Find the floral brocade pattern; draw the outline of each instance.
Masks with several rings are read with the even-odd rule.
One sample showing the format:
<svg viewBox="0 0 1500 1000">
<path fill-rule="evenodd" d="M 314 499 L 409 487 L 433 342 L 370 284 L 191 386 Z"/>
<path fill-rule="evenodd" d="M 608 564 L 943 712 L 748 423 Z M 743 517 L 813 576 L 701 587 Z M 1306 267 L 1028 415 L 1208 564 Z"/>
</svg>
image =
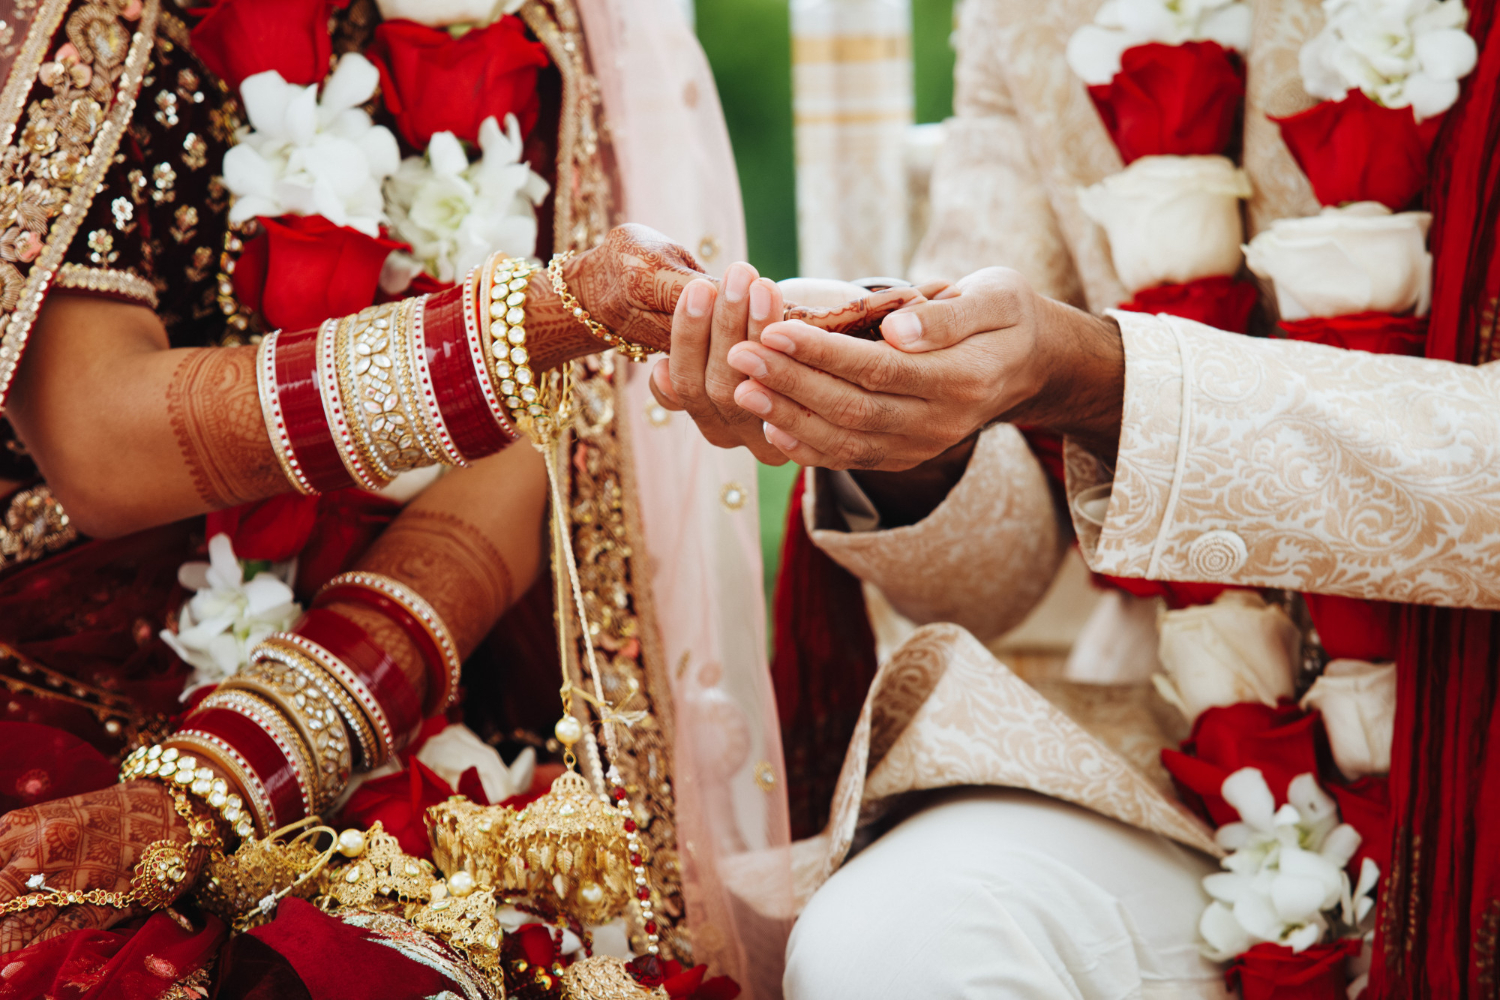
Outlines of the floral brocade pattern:
<svg viewBox="0 0 1500 1000">
<path fill-rule="evenodd" d="M 1108 511 L 1102 531 L 1075 517 L 1089 566 L 1108 575 L 1226 582 L 1396 602 L 1500 609 L 1500 527 L 1493 514 L 1500 464 L 1500 366 L 1466 367 L 1414 358 L 1340 351 L 1314 344 L 1261 340 L 1222 333 L 1185 320 L 1120 313 L 1127 358 L 1124 428 Z M 1074 448 L 1068 486 L 1070 497 L 1109 479 Z"/>
</svg>

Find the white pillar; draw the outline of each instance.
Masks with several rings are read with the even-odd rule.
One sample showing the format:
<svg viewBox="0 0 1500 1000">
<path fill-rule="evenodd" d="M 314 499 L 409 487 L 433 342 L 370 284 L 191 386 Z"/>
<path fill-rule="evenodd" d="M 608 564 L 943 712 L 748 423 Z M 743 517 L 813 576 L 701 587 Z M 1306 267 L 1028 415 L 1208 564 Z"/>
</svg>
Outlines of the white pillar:
<svg viewBox="0 0 1500 1000">
<path fill-rule="evenodd" d="M 909 0 L 792 0 L 793 70 L 799 253 L 803 276 L 846 279 L 875 276 L 902 276 L 908 245 L 907 179 L 903 153 L 906 130 L 913 118 Z"/>
</svg>

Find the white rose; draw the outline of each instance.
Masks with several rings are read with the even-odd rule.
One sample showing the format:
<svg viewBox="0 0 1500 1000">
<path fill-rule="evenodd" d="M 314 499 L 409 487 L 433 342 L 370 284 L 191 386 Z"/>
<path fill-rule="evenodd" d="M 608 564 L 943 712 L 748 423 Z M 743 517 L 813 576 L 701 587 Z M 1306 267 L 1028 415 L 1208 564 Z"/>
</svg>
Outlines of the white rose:
<svg viewBox="0 0 1500 1000">
<path fill-rule="evenodd" d="M 1251 6 L 1237 0 L 1106 0 L 1097 12 L 1093 23 L 1080 27 L 1070 38 L 1064 54 L 1070 68 L 1089 85 L 1107 84 L 1119 72 L 1121 55 L 1128 48 L 1154 42 L 1177 46 L 1189 41 L 1209 40 L 1242 53 L 1250 46 Z"/>
<path fill-rule="evenodd" d="M 1207 708 L 1256 701 L 1269 706 L 1294 693 L 1293 670 L 1299 659 L 1301 638 L 1298 629 L 1280 608 L 1269 606 L 1254 592 L 1232 590 L 1225 593 L 1213 604 L 1164 613 L 1159 624 L 1159 657 L 1164 673 L 1152 677 L 1160 693 L 1192 722 Z"/>
<path fill-rule="evenodd" d="M 1429 305 L 1432 259 L 1425 246 L 1431 215 L 1424 212 L 1393 213 L 1378 202 L 1361 202 L 1323 209 L 1318 216 L 1277 220 L 1244 249 L 1250 271 L 1274 284 L 1281 318 L 1291 320 L 1367 312 L 1426 314 Z"/>
<path fill-rule="evenodd" d="M 1249 179 L 1228 158 L 1220 156 L 1151 156 L 1139 158 L 1123 171 L 1079 192 L 1081 210 L 1106 230 L 1117 274 L 1131 293 L 1166 283 L 1183 283 L 1205 277 L 1234 274 L 1240 267 L 1242 227 L 1238 201 L 1251 195 Z"/>
<path fill-rule="evenodd" d="M 1328 734 L 1335 762 L 1342 773 L 1351 780 L 1389 772 L 1396 696 L 1396 668 L 1394 663 L 1377 664 L 1351 659 L 1338 659 L 1330 662 L 1301 700 L 1301 707 L 1320 710 Z"/>
<path fill-rule="evenodd" d="M 489 23 L 503 15 L 515 13 L 524 4 L 524 0 L 376 0 L 383 20 L 404 19 L 435 27 L 472 23 Z"/>
</svg>

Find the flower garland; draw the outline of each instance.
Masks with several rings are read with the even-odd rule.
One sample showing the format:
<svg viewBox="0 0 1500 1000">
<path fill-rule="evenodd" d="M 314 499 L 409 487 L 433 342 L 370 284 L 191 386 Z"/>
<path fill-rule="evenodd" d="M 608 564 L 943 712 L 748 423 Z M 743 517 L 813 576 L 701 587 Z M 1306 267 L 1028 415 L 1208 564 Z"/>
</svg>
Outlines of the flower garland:
<svg viewBox="0 0 1500 1000">
<path fill-rule="evenodd" d="M 1127 165 L 1125 170 L 1080 193 L 1080 205 L 1105 231 L 1119 277 L 1133 298 L 1120 308 L 1171 314 L 1244 333 L 1259 294 L 1239 273 L 1241 263 L 1271 287 L 1283 336 L 1384 353 L 1422 354 L 1433 264 L 1425 244 L 1431 217 L 1414 204 L 1427 184 L 1427 150 L 1477 56 L 1461 0 L 1324 0 L 1325 24 L 1304 46 L 1299 62 L 1305 91 L 1320 102 L 1276 123 L 1324 210 L 1311 218 L 1278 220 L 1243 248 L 1238 200 L 1251 194 L 1248 180 L 1228 157 L 1245 92 L 1239 55 L 1249 44 L 1248 16 L 1222 0 L 1111 0 L 1069 42 L 1067 54 Z M 1388 626 L 1380 610 L 1365 602 L 1309 595 L 1304 597 L 1331 660 L 1297 701 L 1303 637 L 1286 614 L 1248 590 L 1202 591 L 1167 588 L 1172 610 L 1161 616 L 1158 689 L 1193 726 L 1180 751 L 1163 751 L 1163 762 L 1187 802 L 1217 827 L 1226 870 L 1204 880 L 1212 900 L 1199 923 L 1206 955 L 1230 963 L 1229 978 L 1245 997 L 1334 996 L 1363 990 L 1380 866 L 1390 853 L 1386 783 L 1394 721 L 1395 674 Z M 1319 764 L 1318 745 L 1331 747 L 1335 769 Z"/>
</svg>

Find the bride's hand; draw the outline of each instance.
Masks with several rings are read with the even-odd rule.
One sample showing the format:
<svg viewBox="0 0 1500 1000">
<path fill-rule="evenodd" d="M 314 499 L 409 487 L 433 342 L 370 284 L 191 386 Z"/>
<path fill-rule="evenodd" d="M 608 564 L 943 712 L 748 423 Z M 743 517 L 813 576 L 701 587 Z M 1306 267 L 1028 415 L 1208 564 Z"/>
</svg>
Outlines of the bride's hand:
<svg viewBox="0 0 1500 1000">
<path fill-rule="evenodd" d="M 0 905 L 36 890 L 28 887 L 27 880 L 41 873 L 48 888 L 66 891 L 96 889 L 128 891 L 133 869 L 144 849 L 155 841 L 170 840 L 185 844 L 191 839 L 187 824 L 175 811 L 171 793 L 156 781 L 136 780 L 79 795 L 13 811 L 0 817 Z M 79 928 L 108 928 L 134 913 L 88 903 L 61 908 L 37 907 L 0 918 L 0 954 Z M 197 873 L 191 870 L 185 884 L 190 884 Z"/>
<path fill-rule="evenodd" d="M 690 252 L 647 226 L 628 224 L 612 229 L 603 243 L 575 257 L 565 265 L 564 275 L 569 287 L 592 317 L 623 339 L 658 350 L 666 350 L 670 344 L 673 313 L 684 288 L 694 279 L 706 276 Z"/>
</svg>

